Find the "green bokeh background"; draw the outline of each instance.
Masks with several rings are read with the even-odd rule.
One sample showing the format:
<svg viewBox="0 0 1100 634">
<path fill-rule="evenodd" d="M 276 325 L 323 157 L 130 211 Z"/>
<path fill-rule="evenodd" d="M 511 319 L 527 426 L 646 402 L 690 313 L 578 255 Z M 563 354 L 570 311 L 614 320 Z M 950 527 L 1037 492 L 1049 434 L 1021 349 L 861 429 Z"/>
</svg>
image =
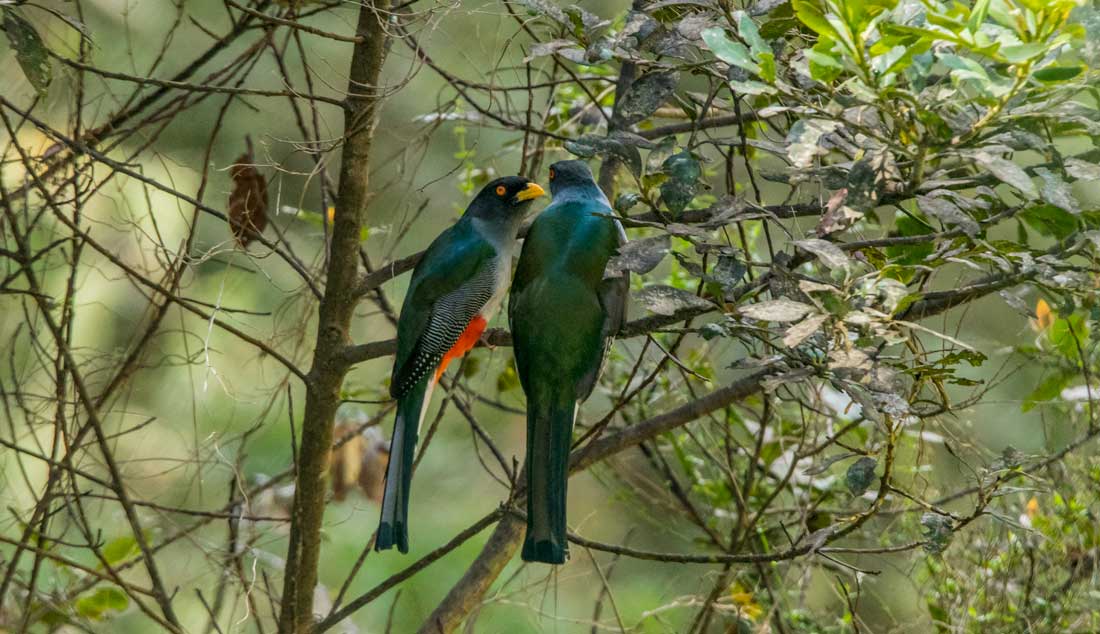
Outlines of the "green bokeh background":
<svg viewBox="0 0 1100 634">
<path fill-rule="evenodd" d="M 219 509 L 226 501 L 242 434 L 251 429 L 241 479 L 279 473 L 291 464 L 291 417 L 283 368 L 247 344 L 197 318 L 172 308 L 140 371 L 107 421 L 115 432 L 155 417 L 155 421 L 113 441 L 136 498 L 196 509 Z M 425 137 L 425 123 L 415 120 L 452 96 L 442 80 L 397 41 L 387 63 L 385 79 L 396 92 L 386 99 L 378 128 L 366 249 L 376 262 L 419 251 L 465 207 L 456 123 L 444 123 Z M 201 216 L 195 250 L 209 254 L 183 278 L 186 296 L 269 315 L 220 314 L 227 321 L 270 342 L 307 368 L 314 325 L 297 277 L 277 257 L 249 257 L 233 246 L 224 223 Z M 249 97 L 231 107 L 213 152 L 206 203 L 223 209 L 231 186 L 227 168 L 244 150 L 244 135 L 251 135 L 268 185 L 272 217 L 302 259 L 317 263 L 323 244 L 320 228 L 284 210 L 321 211 L 318 178 L 308 178 L 313 162 L 293 144 L 302 138 L 285 98 Z M 507 494 L 478 464 L 470 427 L 451 407 L 415 477 L 410 554 L 371 554 L 348 594 L 355 597 L 450 539 L 501 502 Z M 475 632 L 588 632 L 593 602 L 601 586 L 587 551 L 574 547 L 570 564 L 554 570 L 512 562 L 500 579 L 512 579 L 502 590 L 489 594 Z M 600 468 L 571 480 L 570 523 L 586 538 L 685 553 L 696 547 L 691 529 Z M 80 273 L 75 338 L 91 384 L 98 387 L 148 319 L 148 301 L 110 265 L 90 251 Z M 483 81 L 494 67 L 500 84 L 524 82 L 514 24 L 497 3 L 466 3 L 449 9 L 418 35 L 436 61 L 458 76 Z M 193 210 L 130 179 L 114 178 L 84 211 L 93 234 L 129 263 L 151 263 L 151 234 L 158 230 L 166 245 L 179 245 Z M 695 614 L 686 599 L 707 592 L 719 568 L 622 560 L 611 578 L 615 605 L 628 624 L 653 611 L 638 632 L 672 632 Z M 172 27 L 175 8 L 166 1 L 93 0 L 84 4 L 95 67 L 144 74 Z M 1068 436 L 1040 407 L 1023 415 L 1018 402 L 1041 379 L 1038 370 L 1025 366 L 995 390 L 987 405 L 961 413 L 953 424 L 980 448 L 995 452 L 1008 445 L 1039 454 Z M 203 152 L 224 96 L 209 97 L 171 122 L 138 161 L 146 175 L 192 194 L 199 187 Z M 169 585 L 180 587 L 174 602 L 189 631 L 202 631 L 207 619 L 194 590 L 210 595 L 217 583 L 226 525 L 217 521 L 160 555 Z M 863 618 L 898 632 L 928 632 L 911 554 L 865 561 L 884 573 L 864 579 Z M 359 495 L 328 506 L 320 581 L 333 596 L 374 529 L 378 507 Z M 392 631 L 412 632 L 465 570 L 483 544 L 487 530 L 401 586 Z M 1035 337 L 1025 319 L 994 296 L 928 325 L 995 351 Z M 466 144 L 478 166 L 505 175 L 516 171 L 518 134 L 467 122 Z M 5 384 L 49 385 L 35 367 L 24 335 L 12 339 L 23 320 L 20 297 L 0 297 L 0 338 L 17 346 L 15 369 L 0 369 Z M 304 38 L 318 93 L 337 96 L 344 85 L 350 45 L 308 36 Z M 255 526 L 252 558 L 246 558 L 259 593 L 265 568 L 275 589 L 286 546 L 285 527 Z M 184 18 L 154 76 L 168 77 L 211 43 L 210 37 Z M 507 457 L 523 455 L 523 419 L 480 404 L 473 409 Z M 97 123 L 116 110 L 134 84 L 89 78 L 87 119 Z M 14 455 L 0 452 L 0 505 L 21 510 L 34 504 Z M 54 62 L 55 80 L 43 105 L 50 121 L 64 128 L 73 96 L 73 73 Z M 469 387 L 496 397 L 496 377 L 511 361 L 510 349 L 473 351 L 479 370 Z M 347 381 L 368 399 L 383 397 L 391 360 L 379 359 L 358 365 Z M 76 34 L 41 11 L 26 10 L 54 49 L 73 56 Z M 393 337 L 393 327 L 364 301 L 352 337 L 362 343 Z M 5 47 L 0 82 L 5 95 L 25 105 L 33 94 Z M 824 576 L 811 585 L 805 608 L 839 616 L 844 604 Z M 355 615 L 358 632 L 382 632 L 395 593 L 391 591 Z M 126 534 L 122 510 L 113 503 L 88 501 L 106 540 Z M 216 2 L 186 2 L 186 14 L 218 33 L 227 29 L 225 9 Z M 309 24 L 340 33 L 352 33 L 356 8 L 351 5 L 311 19 Z M 103 632 L 149 632 L 149 621 L 133 608 L 98 627 Z M 264 54 L 247 86 L 277 90 L 283 88 L 273 57 Z M 156 538 L 192 521 L 186 516 L 142 511 Z M 342 120 L 335 108 L 321 105 L 322 136 L 328 146 L 341 135 Z M 16 418 L 14 436 L 49 442 L 49 424 Z M 962 475 L 933 448 L 927 478 L 949 480 Z M 719 347 L 710 351 L 720 381 L 734 375 L 725 368 L 737 351 Z M 581 2 L 587 10 L 609 18 L 627 9 L 627 2 Z M 602 390 L 584 406 L 582 416 L 594 420 L 608 410 L 607 394 Z M 42 134 L 28 127 L 20 140 L 40 152 L 50 145 Z M 398 278 L 383 287 L 392 304 L 399 305 L 407 278 Z M 304 397 L 299 381 L 288 381 L 297 426 Z M 262 34 L 256 30 L 215 59 L 231 59 Z M 225 621 L 236 631 L 249 631 L 243 604 Z M 997 354 L 970 378 L 989 378 L 1006 356 Z M 48 288 L 60 295 L 65 279 L 60 266 L 47 276 Z M 25 461 L 32 484 L 40 487 L 45 471 L 41 463 Z M 14 537 L 22 528 L 9 514 L 0 519 L 0 531 Z M 618 342 L 617 354 L 633 361 L 640 342 Z M 427 200 L 425 211 L 401 240 L 400 227 Z M 523 408 L 522 394 L 517 389 L 499 396 L 509 406 Z M 296 87 L 304 87 L 299 59 L 290 53 Z M 323 155 L 335 179 L 338 151 Z M 138 146 L 132 141 L 110 153 L 117 159 Z M 795 234 L 813 228 L 814 218 L 793 225 Z M 7 185 L 21 174 L 13 166 L 2 176 Z M 615 467 L 627 470 L 634 458 L 629 452 Z M 195 82 L 219 65 L 215 60 L 196 75 Z M 543 164 L 566 157 L 559 148 Z M 379 405 L 353 406 L 373 415 Z M 252 245 L 251 256 L 265 256 L 262 246 Z M 88 456 L 84 468 L 102 468 Z M 595 554 L 605 570 L 611 558 Z"/>
</svg>

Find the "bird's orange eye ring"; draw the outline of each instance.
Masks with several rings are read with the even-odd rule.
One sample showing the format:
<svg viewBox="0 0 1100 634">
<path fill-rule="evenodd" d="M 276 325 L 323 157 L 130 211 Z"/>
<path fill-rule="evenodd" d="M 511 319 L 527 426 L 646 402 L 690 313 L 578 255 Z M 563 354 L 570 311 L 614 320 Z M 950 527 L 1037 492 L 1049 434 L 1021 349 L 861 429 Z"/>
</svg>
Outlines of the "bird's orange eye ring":
<svg viewBox="0 0 1100 634">
<path fill-rule="evenodd" d="M 555 178 L 555 171 L 552 167 L 549 170 L 549 179 L 552 180 Z"/>
<path fill-rule="evenodd" d="M 500 186 L 497 186 L 495 191 L 498 196 L 504 196 L 506 192 L 506 187 L 502 185 L 498 185 Z"/>
</svg>

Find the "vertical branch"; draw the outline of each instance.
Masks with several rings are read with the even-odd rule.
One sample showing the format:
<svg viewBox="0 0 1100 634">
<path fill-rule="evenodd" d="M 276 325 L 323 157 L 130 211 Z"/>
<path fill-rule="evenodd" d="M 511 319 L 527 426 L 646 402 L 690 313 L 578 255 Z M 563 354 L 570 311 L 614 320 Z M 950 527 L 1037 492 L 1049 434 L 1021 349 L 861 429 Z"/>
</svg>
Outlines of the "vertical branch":
<svg viewBox="0 0 1100 634">
<path fill-rule="evenodd" d="M 379 100 L 378 83 L 387 49 L 384 27 L 389 0 L 372 0 L 361 5 L 357 31 L 360 40 L 355 44 L 350 64 L 341 169 L 330 256 L 326 269 L 326 286 L 320 305 L 314 360 L 308 376 L 301 442 L 297 463 L 298 470 L 279 624 L 279 634 L 303 634 L 313 628 L 313 595 L 318 573 L 320 540 L 326 493 L 325 478 L 333 437 L 334 415 L 340 403 L 339 392 L 348 368 L 344 355 L 350 322 L 357 300 L 356 287 L 358 268 L 359 236 L 368 195 L 369 162 Z"/>
</svg>

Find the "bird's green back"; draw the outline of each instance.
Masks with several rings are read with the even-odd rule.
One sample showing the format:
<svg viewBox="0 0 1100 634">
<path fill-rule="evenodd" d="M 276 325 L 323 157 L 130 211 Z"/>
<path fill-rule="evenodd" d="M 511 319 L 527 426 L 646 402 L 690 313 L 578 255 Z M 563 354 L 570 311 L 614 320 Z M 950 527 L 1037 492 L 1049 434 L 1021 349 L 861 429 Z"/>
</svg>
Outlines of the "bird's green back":
<svg viewBox="0 0 1100 634">
<path fill-rule="evenodd" d="M 602 359 L 607 312 L 601 303 L 599 290 L 607 262 L 619 246 L 618 230 L 611 218 L 611 211 L 598 200 L 571 200 L 553 204 L 536 219 L 528 233 L 512 285 L 509 314 L 514 339 L 518 374 L 524 381 L 530 403 L 581 399 L 587 395 L 581 393 L 586 377 L 597 371 Z M 532 367 L 530 359 L 539 359 L 539 367 Z"/>
</svg>

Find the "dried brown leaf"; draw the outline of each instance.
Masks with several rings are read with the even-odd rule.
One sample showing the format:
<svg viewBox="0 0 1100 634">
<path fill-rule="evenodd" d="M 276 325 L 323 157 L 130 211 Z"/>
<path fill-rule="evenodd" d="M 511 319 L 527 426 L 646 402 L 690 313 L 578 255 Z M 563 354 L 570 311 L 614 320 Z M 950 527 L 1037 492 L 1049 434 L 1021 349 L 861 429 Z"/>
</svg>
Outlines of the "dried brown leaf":
<svg viewBox="0 0 1100 634">
<path fill-rule="evenodd" d="M 230 168 L 230 173 L 234 186 L 229 197 L 228 217 L 231 231 L 234 238 L 241 247 L 245 247 L 267 226 L 267 186 L 265 177 L 253 166 L 253 158 L 251 152 L 246 152 L 240 156 Z"/>
<path fill-rule="evenodd" d="M 792 348 L 798 345 L 814 334 L 820 331 L 821 327 L 828 318 L 828 315 L 813 315 L 788 328 L 784 335 L 783 342 L 785 346 Z"/>
<path fill-rule="evenodd" d="M 334 498 L 339 501 L 345 499 L 349 491 L 357 485 L 360 477 L 362 458 L 366 444 L 364 437 L 356 432 L 356 426 L 347 424 L 338 424 L 334 430 L 334 438 L 338 442 L 347 436 L 352 435 L 347 441 L 333 449 L 329 467 L 329 477 L 332 484 Z"/>
<path fill-rule="evenodd" d="M 824 212 L 815 231 L 816 235 L 820 238 L 847 229 L 863 217 L 863 213 L 845 204 L 848 198 L 849 191 L 846 187 L 836 191 L 827 202 Z"/>
<path fill-rule="evenodd" d="M 358 485 L 365 498 L 381 504 L 389 458 L 389 445 L 383 438 L 380 431 L 374 426 L 364 431 L 363 436 L 365 443 L 358 480 Z"/>
</svg>

